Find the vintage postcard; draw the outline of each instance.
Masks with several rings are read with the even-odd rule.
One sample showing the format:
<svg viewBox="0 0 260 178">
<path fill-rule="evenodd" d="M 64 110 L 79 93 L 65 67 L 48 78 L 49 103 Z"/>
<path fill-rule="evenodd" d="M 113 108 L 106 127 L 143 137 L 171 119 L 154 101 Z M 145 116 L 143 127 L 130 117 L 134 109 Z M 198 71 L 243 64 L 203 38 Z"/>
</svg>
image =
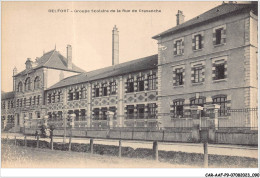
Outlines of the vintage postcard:
<svg viewBox="0 0 260 178">
<path fill-rule="evenodd" d="M 118 1 L 47 1 L 43 2 L 33 1 L 1 1 L 1 30 L 2 34 L 1 51 L 1 168 L 14 176 L 14 172 L 7 168 L 50 168 L 149 168 L 143 174 L 147 176 L 192 176 L 197 175 L 205 177 L 259 177 L 258 164 L 258 1 L 163 1 L 159 2 L 149 1 L 122 2 Z M 127 169 L 125 173 L 113 169 L 114 173 L 93 173 L 100 176 L 118 175 L 125 176 L 141 176 L 137 172 Z M 158 168 L 171 168 L 162 174 Z M 222 168 L 255 168 L 248 170 Z M 81 176 L 92 176 L 84 171 Z M 46 172 L 37 175 L 47 176 Z"/>
</svg>

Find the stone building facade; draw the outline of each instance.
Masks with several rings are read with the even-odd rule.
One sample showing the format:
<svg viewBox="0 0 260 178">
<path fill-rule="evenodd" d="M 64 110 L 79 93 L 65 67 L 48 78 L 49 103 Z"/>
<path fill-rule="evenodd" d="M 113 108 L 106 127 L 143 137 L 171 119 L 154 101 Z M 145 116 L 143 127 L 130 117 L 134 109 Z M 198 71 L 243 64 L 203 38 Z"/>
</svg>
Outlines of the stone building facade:
<svg viewBox="0 0 260 178">
<path fill-rule="evenodd" d="M 90 72 L 86 72 L 72 64 L 72 48 L 68 44 L 67 51 L 67 59 L 54 49 L 32 62 L 29 58 L 26 62 L 26 69 L 19 73 L 14 68 L 14 92 L 2 94 L 2 123 L 7 123 L 8 117 L 18 129 L 24 127 L 24 118 L 28 119 L 29 126 L 48 115 L 49 124 L 53 123 L 60 127 L 65 126 L 70 114 L 75 113 L 75 127 L 88 127 L 101 128 L 109 126 L 114 127 L 175 127 L 181 122 L 191 118 L 191 107 L 196 106 L 204 106 L 214 104 L 219 105 L 219 126 L 256 127 L 257 123 L 257 117 L 251 117 L 250 114 L 242 118 L 233 117 L 229 110 L 244 110 L 250 108 L 257 108 L 258 89 L 257 52 L 258 48 L 257 37 L 257 19 L 257 4 L 232 4 L 228 3 L 216 7 L 186 22 L 182 11 L 178 11 L 176 26 L 153 37 L 158 41 L 158 55 L 154 55 L 124 63 L 119 63 L 119 35 L 117 27 L 113 27 L 113 49 L 112 66 Z M 107 115 L 111 112 L 112 116 Z"/>
</svg>

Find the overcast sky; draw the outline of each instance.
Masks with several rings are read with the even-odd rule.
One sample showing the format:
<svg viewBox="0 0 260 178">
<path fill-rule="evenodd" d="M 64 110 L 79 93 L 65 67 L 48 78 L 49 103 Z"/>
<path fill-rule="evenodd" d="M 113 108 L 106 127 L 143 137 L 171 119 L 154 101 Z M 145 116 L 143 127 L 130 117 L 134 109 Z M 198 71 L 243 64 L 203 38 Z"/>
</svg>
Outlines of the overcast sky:
<svg viewBox="0 0 260 178">
<path fill-rule="evenodd" d="M 119 30 L 119 61 L 120 63 L 139 58 L 155 54 L 157 53 L 157 41 L 152 39 L 151 37 L 176 25 L 176 14 L 178 10 L 182 10 L 185 16 L 186 21 L 222 3 L 222 1 L 212 2 L 2 2 L 2 91 L 12 91 L 12 69 L 16 66 L 19 72 L 25 69 L 25 60 L 30 57 L 33 61 L 37 57 L 42 57 L 43 51 L 47 52 L 55 48 L 55 43 L 57 50 L 66 57 L 66 45 L 71 43 L 73 55 L 72 59 L 74 64 L 80 67 L 86 71 L 88 71 L 109 66 L 112 64 L 112 28 L 116 24 Z M 62 13 L 58 12 L 54 13 L 48 12 L 50 8 L 57 11 L 60 9 L 69 9 L 69 11 L 80 10 L 97 10 L 102 9 L 109 10 L 137 10 L 136 14 L 132 12 L 86 13 L 72 13 L 74 12 Z M 161 13 L 147 13 L 139 12 L 140 9 L 145 10 L 156 9 L 161 11 Z"/>
</svg>

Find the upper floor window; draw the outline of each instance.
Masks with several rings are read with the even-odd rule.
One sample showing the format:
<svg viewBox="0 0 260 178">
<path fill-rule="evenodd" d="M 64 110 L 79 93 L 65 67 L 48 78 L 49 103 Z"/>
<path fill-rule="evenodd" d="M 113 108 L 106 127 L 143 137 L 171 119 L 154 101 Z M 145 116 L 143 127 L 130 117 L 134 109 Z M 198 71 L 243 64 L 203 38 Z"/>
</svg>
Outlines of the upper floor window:
<svg viewBox="0 0 260 178">
<path fill-rule="evenodd" d="M 156 88 L 156 78 L 155 74 L 151 74 L 153 75 L 149 75 L 148 78 L 148 90 L 155 90 Z"/>
<path fill-rule="evenodd" d="M 134 117 L 134 105 L 127 105 L 126 108 L 127 119 L 133 119 Z"/>
<path fill-rule="evenodd" d="M 147 107 L 148 111 L 148 119 L 151 118 L 155 118 L 156 116 L 156 104 L 154 103 L 150 103 L 150 105 L 149 103 Z"/>
<path fill-rule="evenodd" d="M 134 92 L 134 79 L 133 78 L 129 78 L 127 81 L 127 92 L 129 93 L 130 92 Z"/>
<path fill-rule="evenodd" d="M 173 117 L 176 118 L 182 118 L 184 115 L 184 99 L 177 99 L 179 100 L 174 100 L 173 102 L 172 109 Z"/>
<path fill-rule="evenodd" d="M 76 91 L 75 94 L 75 100 L 79 100 L 79 91 Z"/>
<path fill-rule="evenodd" d="M 59 90 L 56 96 L 57 100 L 56 98 L 57 102 L 59 102 L 61 101 L 61 92 Z"/>
<path fill-rule="evenodd" d="M 40 87 L 40 78 L 37 76 L 34 81 L 34 89 L 39 89 Z"/>
<path fill-rule="evenodd" d="M 26 105 L 26 97 L 25 99 L 24 97 L 23 102 L 24 108 Z"/>
<path fill-rule="evenodd" d="M 182 55 L 184 52 L 184 38 L 182 38 L 174 40 L 174 55 Z"/>
<path fill-rule="evenodd" d="M 216 45 L 225 44 L 226 42 L 226 25 L 221 25 L 223 26 L 215 27 L 213 30 L 213 44 Z"/>
<path fill-rule="evenodd" d="M 16 101 L 16 107 L 19 107 L 20 100 L 18 98 Z"/>
<path fill-rule="evenodd" d="M 69 90 L 68 96 L 68 100 L 71 101 L 73 100 L 73 94 L 72 90 Z"/>
<path fill-rule="evenodd" d="M 5 107 L 5 101 L 3 101 L 2 104 L 2 109 L 5 109 L 6 105 Z"/>
<path fill-rule="evenodd" d="M 219 80 L 227 78 L 227 58 L 225 55 L 224 57 L 214 58 L 212 60 L 212 79 L 215 80 Z"/>
<path fill-rule="evenodd" d="M 37 105 L 41 104 L 40 103 L 40 95 L 38 95 L 37 100 Z"/>
<path fill-rule="evenodd" d="M 137 87 L 138 91 L 144 91 L 144 77 L 142 76 L 143 77 L 138 77 L 137 80 Z"/>
<path fill-rule="evenodd" d="M 29 106 L 33 105 L 32 104 L 32 97 L 30 97 L 29 100 Z"/>
<path fill-rule="evenodd" d="M 34 96 L 33 99 L 33 105 L 36 105 L 36 96 Z"/>
<path fill-rule="evenodd" d="M 116 82 L 114 81 L 110 83 L 110 93 L 111 95 L 116 94 Z"/>
<path fill-rule="evenodd" d="M 81 99 L 85 99 L 86 97 L 86 89 L 87 88 L 83 87 L 81 89 Z"/>
<path fill-rule="evenodd" d="M 14 108 L 14 101 L 12 99 L 11 104 L 11 108 Z"/>
<path fill-rule="evenodd" d="M 192 83 L 200 83 L 204 82 L 205 76 L 205 61 L 197 61 L 199 62 L 195 62 L 191 64 L 192 71 L 190 72 L 192 72 L 191 75 L 191 79 Z"/>
<path fill-rule="evenodd" d="M 48 95 L 48 100 L 47 98 L 49 104 L 50 103 L 51 103 L 52 96 L 50 92 Z"/>
<path fill-rule="evenodd" d="M 10 107 L 10 101 L 8 101 L 8 110 Z"/>
<path fill-rule="evenodd" d="M 183 85 L 183 69 L 181 68 L 182 69 L 178 68 L 180 69 L 176 69 L 176 84 L 177 86 L 182 85 Z"/>
<path fill-rule="evenodd" d="M 25 81 L 25 91 L 27 91 L 31 90 L 31 81 L 29 76 Z"/>
<path fill-rule="evenodd" d="M 199 34 L 195 36 L 195 50 L 201 49 L 202 47 L 202 36 Z"/>
<path fill-rule="evenodd" d="M 22 82 L 19 82 L 18 85 L 18 90 L 16 91 L 21 92 L 22 92 L 22 86 L 23 86 Z"/>
<path fill-rule="evenodd" d="M 108 95 L 107 88 L 107 84 L 105 83 L 103 84 L 102 85 L 102 96 L 107 96 Z"/>
<path fill-rule="evenodd" d="M 99 89 L 99 85 L 96 85 L 94 89 L 94 93 L 95 95 L 93 96 L 97 97 L 101 96 L 100 95 L 99 91 L 100 93 Z"/>
</svg>

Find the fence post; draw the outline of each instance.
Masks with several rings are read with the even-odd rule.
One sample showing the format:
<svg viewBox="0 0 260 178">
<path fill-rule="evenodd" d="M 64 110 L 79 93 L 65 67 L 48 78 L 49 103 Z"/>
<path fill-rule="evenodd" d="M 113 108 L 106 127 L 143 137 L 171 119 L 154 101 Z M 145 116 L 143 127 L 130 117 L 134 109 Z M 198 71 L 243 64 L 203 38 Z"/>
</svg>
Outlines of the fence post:
<svg viewBox="0 0 260 178">
<path fill-rule="evenodd" d="M 25 135 L 24 140 L 24 145 L 26 148 L 27 144 L 27 140 Z"/>
<path fill-rule="evenodd" d="M 16 135 L 14 138 L 14 144 L 16 147 Z"/>
<path fill-rule="evenodd" d="M 53 150 L 53 135 L 51 138 L 51 150 Z"/>
<path fill-rule="evenodd" d="M 69 151 L 71 151 L 71 144 L 72 136 L 70 134 L 69 141 Z"/>
<path fill-rule="evenodd" d="M 90 141 L 90 151 L 92 155 L 93 153 L 93 138 L 91 138 Z"/>
<path fill-rule="evenodd" d="M 37 135 L 37 148 L 39 148 L 39 135 Z"/>
<path fill-rule="evenodd" d="M 158 141 L 154 141 L 153 144 L 153 156 L 155 161 L 158 161 Z"/>
<path fill-rule="evenodd" d="M 121 159 L 122 149 L 122 143 L 120 138 L 119 143 L 119 155 L 118 155 Z"/>
<path fill-rule="evenodd" d="M 203 142 L 204 152 L 204 168 L 208 168 L 208 142 L 206 141 Z"/>
</svg>

